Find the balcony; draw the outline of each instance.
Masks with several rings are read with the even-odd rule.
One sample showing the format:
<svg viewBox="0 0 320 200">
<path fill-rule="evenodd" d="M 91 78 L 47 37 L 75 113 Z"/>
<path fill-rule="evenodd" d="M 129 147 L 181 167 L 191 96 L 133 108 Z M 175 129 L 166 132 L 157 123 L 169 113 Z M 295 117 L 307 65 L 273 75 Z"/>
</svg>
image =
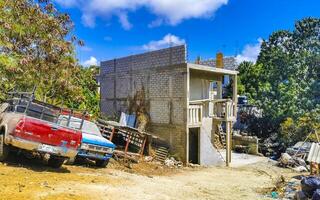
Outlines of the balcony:
<svg viewBox="0 0 320 200">
<path fill-rule="evenodd" d="M 209 111 L 209 117 L 211 117 L 216 120 L 223 121 L 236 121 L 236 106 L 232 100 L 228 99 L 221 99 L 217 100 L 213 100 L 209 102 L 212 103 L 212 112 Z"/>
<path fill-rule="evenodd" d="M 233 122 L 236 121 L 236 109 L 237 109 L 235 104 L 232 100 L 228 99 L 218 99 L 216 100 L 205 99 L 201 100 L 197 100 L 188 102 L 190 103 L 188 111 L 189 115 L 188 120 L 188 126 L 191 127 L 197 127 L 201 126 L 203 116 L 204 117 L 205 116 L 213 118 L 213 120 L 222 121 L 229 121 Z"/>
<path fill-rule="evenodd" d="M 189 111 L 188 126 L 191 127 L 197 127 L 201 126 L 202 120 L 202 115 L 203 117 L 202 112 L 203 106 L 201 105 L 189 105 L 188 113 Z"/>
</svg>

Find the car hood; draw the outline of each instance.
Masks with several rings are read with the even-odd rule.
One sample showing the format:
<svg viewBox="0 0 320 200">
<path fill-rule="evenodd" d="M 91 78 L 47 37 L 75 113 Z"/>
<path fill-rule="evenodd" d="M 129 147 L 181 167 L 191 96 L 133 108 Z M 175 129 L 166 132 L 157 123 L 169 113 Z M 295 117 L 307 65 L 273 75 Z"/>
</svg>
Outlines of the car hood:
<svg viewBox="0 0 320 200">
<path fill-rule="evenodd" d="M 85 133 L 82 133 L 82 143 L 86 143 L 95 145 L 100 146 L 112 148 L 115 148 L 115 145 L 110 141 L 106 139 L 101 136 L 94 135 Z"/>
</svg>

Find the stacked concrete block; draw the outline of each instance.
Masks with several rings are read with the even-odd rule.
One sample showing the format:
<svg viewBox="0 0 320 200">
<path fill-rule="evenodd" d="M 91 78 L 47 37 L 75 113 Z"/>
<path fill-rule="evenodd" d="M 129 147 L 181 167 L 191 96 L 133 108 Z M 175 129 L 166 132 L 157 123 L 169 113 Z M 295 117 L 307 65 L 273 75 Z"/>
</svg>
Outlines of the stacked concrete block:
<svg viewBox="0 0 320 200">
<path fill-rule="evenodd" d="M 235 57 L 225 57 L 223 58 L 224 68 L 227 69 L 232 70 L 236 70 L 238 68 L 238 64 Z M 199 64 L 213 67 L 216 67 L 216 60 L 214 59 L 209 59 L 207 60 L 201 60 Z"/>
</svg>

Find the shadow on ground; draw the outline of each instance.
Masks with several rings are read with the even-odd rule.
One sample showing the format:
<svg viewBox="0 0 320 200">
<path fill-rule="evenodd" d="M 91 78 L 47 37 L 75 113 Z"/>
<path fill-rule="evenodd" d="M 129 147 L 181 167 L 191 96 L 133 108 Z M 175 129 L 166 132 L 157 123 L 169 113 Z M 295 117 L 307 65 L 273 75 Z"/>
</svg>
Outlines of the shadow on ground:
<svg viewBox="0 0 320 200">
<path fill-rule="evenodd" d="M 46 172 L 65 173 L 70 173 L 70 172 L 67 168 L 63 166 L 57 169 L 53 168 L 48 166 L 45 160 L 40 158 L 40 157 L 31 158 L 27 158 L 25 155 L 14 152 L 10 152 L 9 156 L 5 162 L 2 163 L 4 163 L 8 166 L 20 168 L 24 168 L 37 172 Z"/>
</svg>

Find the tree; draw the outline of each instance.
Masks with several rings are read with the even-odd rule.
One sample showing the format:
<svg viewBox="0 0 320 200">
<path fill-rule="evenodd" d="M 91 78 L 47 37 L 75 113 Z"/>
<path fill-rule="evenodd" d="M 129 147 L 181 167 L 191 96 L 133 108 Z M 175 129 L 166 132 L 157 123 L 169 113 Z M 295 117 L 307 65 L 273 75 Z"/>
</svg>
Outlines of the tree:
<svg viewBox="0 0 320 200">
<path fill-rule="evenodd" d="M 320 80 L 320 19 L 316 18 L 307 18 L 296 22 L 294 31 L 278 31 L 273 33 L 267 40 L 262 43 L 261 50 L 256 64 L 248 63 L 242 63 L 239 68 L 242 83 L 245 85 L 245 92 L 251 97 L 255 104 L 259 105 L 264 111 L 265 116 L 281 121 L 288 117 L 297 118 L 303 115 L 307 112 L 311 112 L 315 109 L 319 107 L 320 97 L 319 92 Z"/>
<path fill-rule="evenodd" d="M 83 96 L 83 100 L 80 102 L 71 101 L 67 102 L 69 107 L 74 108 L 76 108 L 80 110 L 85 110 L 89 112 L 93 117 L 98 117 L 100 114 L 100 95 L 98 90 L 99 86 L 96 80 L 96 77 L 99 73 L 99 68 L 96 66 L 92 66 L 90 67 L 80 67 L 79 73 L 76 74 L 76 82 L 81 88 L 81 95 Z"/>
<path fill-rule="evenodd" d="M 74 53 L 74 47 L 73 43 L 78 41 L 72 34 L 73 24 L 68 15 L 57 11 L 52 3 L 47 0 L 39 0 L 36 4 L 34 0 L 18 0 L 12 1 L 4 0 L 0 0 L 0 74 L 2 78 L 0 82 L 1 90 L 1 94 L 0 98 L 4 98 L 3 94 L 9 90 L 15 88 L 21 90 L 30 90 L 34 85 L 37 86 L 36 97 L 41 100 L 56 104 L 60 104 L 65 101 L 79 101 L 83 99 L 80 86 L 76 84 L 75 76 L 81 70 L 77 65 Z M 80 40 L 78 44 L 83 44 Z"/>
<path fill-rule="evenodd" d="M 268 128 L 259 128 L 254 122 L 253 127 L 258 128 L 255 132 L 263 137 L 267 137 L 274 131 L 279 132 L 280 140 L 285 142 L 287 146 L 305 138 L 310 132 L 320 128 L 320 49 L 320 18 L 306 18 L 296 22 L 294 31 L 277 31 L 270 35 L 269 39 L 263 42 L 261 46 L 261 50 L 256 63 L 242 62 L 239 67 L 240 79 L 245 89 L 245 94 L 249 97 L 251 102 L 263 109 L 264 115 L 262 119 L 256 119 L 264 123 L 261 124 L 268 124 Z"/>
</svg>

